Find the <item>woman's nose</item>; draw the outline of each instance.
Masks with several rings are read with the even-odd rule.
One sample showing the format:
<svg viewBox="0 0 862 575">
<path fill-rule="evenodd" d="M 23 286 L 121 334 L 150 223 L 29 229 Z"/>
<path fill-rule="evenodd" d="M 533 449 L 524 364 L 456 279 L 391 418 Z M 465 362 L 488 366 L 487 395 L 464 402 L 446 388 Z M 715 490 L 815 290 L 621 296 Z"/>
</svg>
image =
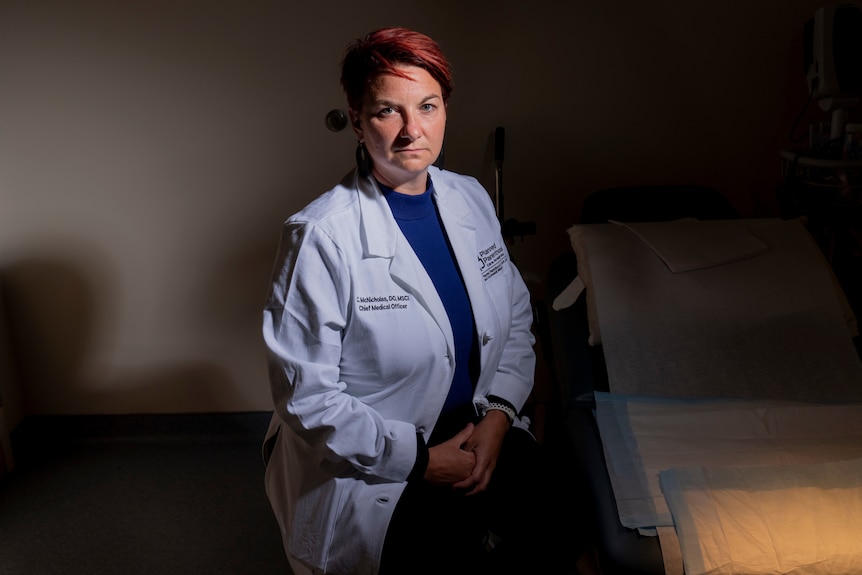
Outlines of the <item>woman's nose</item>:
<svg viewBox="0 0 862 575">
<path fill-rule="evenodd" d="M 413 141 L 419 138 L 421 134 L 421 130 L 416 119 L 412 114 L 406 113 L 403 117 L 403 126 L 401 132 L 401 136 L 410 140 Z"/>
</svg>

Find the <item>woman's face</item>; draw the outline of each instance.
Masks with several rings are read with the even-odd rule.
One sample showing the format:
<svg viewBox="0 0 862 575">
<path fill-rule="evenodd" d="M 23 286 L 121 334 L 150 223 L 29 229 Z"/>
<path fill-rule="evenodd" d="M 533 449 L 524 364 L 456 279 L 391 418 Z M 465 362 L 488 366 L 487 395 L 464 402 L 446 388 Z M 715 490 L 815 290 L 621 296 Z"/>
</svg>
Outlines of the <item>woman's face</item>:
<svg viewBox="0 0 862 575">
<path fill-rule="evenodd" d="M 446 119 L 446 110 L 439 83 L 424 69 L 412 66 L 398 66 L 399 70 L 408 74 L 410 79 L 383 73 L 369 84 L 363 99 L 361 111 L 350 110 L 353 127 L 360 141 L 364 143 L 372 160 L 374 176 L 382 183 L 402 193 L 419 194 L 425 192 L 427 169 L 438 157 L 442 148 Z"/>
</svg>

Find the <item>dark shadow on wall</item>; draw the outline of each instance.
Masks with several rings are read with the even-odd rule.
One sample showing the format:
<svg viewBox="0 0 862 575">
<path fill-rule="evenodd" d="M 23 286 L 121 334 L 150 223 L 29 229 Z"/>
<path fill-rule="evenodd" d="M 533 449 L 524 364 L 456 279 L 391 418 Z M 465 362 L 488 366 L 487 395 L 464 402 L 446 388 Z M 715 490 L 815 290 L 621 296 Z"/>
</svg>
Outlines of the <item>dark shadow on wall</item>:
<svg viewBox="0 0 862 575">
<path fill-rule="evenodd" d="M 208 328 L 235 334 L 244 334 L 263 345 L 261 330 L 262 315 L 279 241 L 279 229 L 275 228 L 273 232 L 257 243 L 240 246 L 235 250 L 223 254 L 218 266 L 210 268 L 207 274 L 202 274 L 202 285 L 207 288 L 198 290 L 200 296 L 195 302 L 197 314 L 196 321 L 200 321 Z M 261 362 L 265 361 L 262 354 Z"/>
<path fill-rule="evenodd" d="M 162 364 L 123 372 L 111 381 L 106 381 L 98 388 L 85 389 L 81 392 L 93 408 L 87 411 L 93 413 L 135 414 L 184 413 L 214 413 L 235 411 L 235 406 L 243 404 L 241 394 L 237 393 L 235 384 L 225 370 L 215 364 L 204 362 L 183 362 L 185 363 Z"/>
<path fill-rule="evenodd" d="M 91 343 L 93 315 L 95 306 L 92 289 L 85 276 L 68 263 L 50 258 L 35 258 L 18 261 L 5 267 L 2 273 L 7 308 L 11 344 L 20 386 L 20 395 L 24 413 L 29 413 L 43 395 L 64 399 L 77 378 L 84 358 L 87 354 Z"/>
<path fill-rule="evenodd" d="M 148 365 L 137 369 L 123 368 L 113 373 L 98 370 L 91 365 L 98 328 L 114 320 L 103 316 L 111 311 L 100 303 L 98 294 L 119 288 L 111 284 L 109 275 L 100 279 L 108 285 L 102 285 L 73 262 L 55 257 L 33 257 L 6 264 L 0 272 L 6 302 L 11 346 L 20 393 L 21 409 L 24 415 L 155 413 L 229 411 L 242 400 L 227 372 L 216 364 L 200 362 Z"/>
</svg>

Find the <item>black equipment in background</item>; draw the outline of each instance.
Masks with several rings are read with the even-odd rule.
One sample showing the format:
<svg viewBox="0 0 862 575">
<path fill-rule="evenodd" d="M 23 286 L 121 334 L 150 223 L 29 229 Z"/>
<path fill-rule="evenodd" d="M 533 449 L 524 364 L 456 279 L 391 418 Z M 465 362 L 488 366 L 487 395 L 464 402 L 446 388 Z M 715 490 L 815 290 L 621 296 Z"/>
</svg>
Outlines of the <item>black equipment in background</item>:
<svg viewBox="0 0 862 575">
<path fill-rule="evenodd" d="M 503 178 L 503 164 L 505 149 L 505 128 L 499 125 L 495 130 L 494 152 L 495 162 L 495 185 L 494 202 L 498 219 L 501 224 L 502 234 L 507 243 L 512 243 L 515 237 L 522 237 L 536 234 L 536 222 L 522 222 L 516 219 L 506 219 L 504 209 Z"/>
</svg>

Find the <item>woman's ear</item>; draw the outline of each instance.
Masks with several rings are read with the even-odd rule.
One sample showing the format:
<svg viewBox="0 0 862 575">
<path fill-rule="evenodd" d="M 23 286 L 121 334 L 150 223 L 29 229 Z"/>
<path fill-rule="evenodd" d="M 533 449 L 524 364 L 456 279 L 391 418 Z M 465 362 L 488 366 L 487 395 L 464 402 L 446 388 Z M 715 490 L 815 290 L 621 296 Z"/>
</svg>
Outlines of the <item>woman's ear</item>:
<svg viewBox="0 0 862 575">
<path fill-rule="evenodd" d="M 358 139 L 361 141 L 363 140 L 363 131 L 361 126 L 360 115 L 359 111 L 352 108 L 348 108 L 348 111 L 351 125 Z"/>
</svg>

